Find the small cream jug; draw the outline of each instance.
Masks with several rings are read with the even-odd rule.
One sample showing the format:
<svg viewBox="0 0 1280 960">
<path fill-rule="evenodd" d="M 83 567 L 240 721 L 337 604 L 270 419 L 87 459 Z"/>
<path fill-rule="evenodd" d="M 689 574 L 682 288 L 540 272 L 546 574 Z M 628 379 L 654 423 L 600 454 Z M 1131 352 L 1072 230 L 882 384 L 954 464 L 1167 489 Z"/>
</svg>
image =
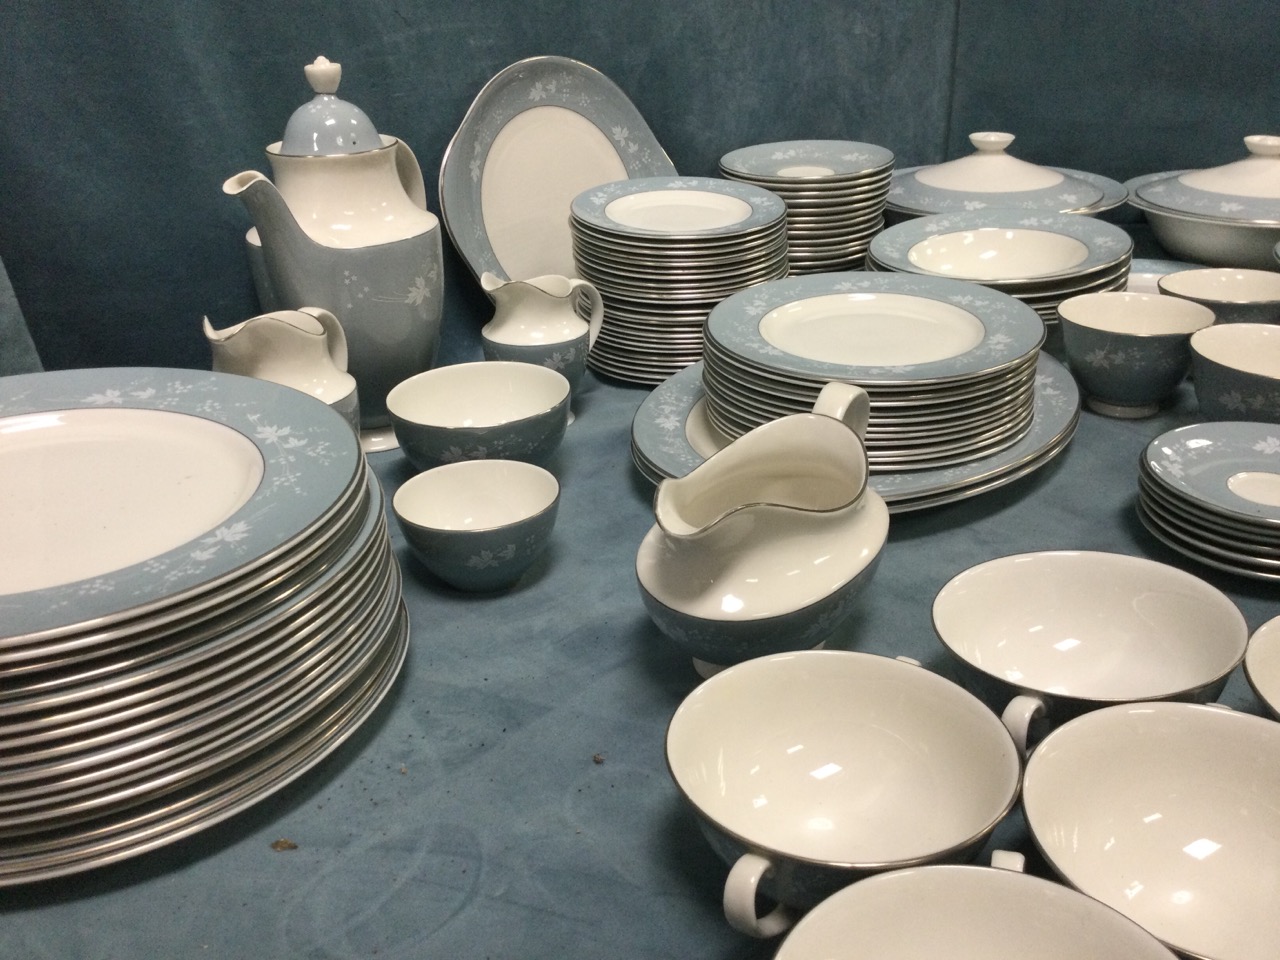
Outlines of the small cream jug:
<svg viewBox="0 0 1280 960">
<path fill-rule="evenodd" d="M 281 140 L 265 149 L 276 183 L 252 169 L 229 178 L 223 185 L 224 193 L 241 198 L 260 237 L 266 281 L 278 308 L 320 307 L 340 318 L 350 350 L 350 370 L 359 387 L 362 428 L 371 430 L 389 425 L 385 396 L 397 383 L 433 365 L 438 351 L 442 310 L 442 253 L 439 220 L 415 201 L 404 175 L 405 152 L 396 138 L 379 134 L 362 110 L 334 96 L 341 76 L 340 65 L 320 58 L 304 70 L 316 96 L 293 113 Z"/>
<path fill-rule="evenodd" d="M 482 287 L 495 304 L 495 315 L 481 330 L 485 359 L 527 362 L 549 367 L 562 373 L 575 391 L 585 374 L 587 356 L 599 332 L 603 317 L 603 302 L 597 289 L 588 281 L 556 275 L 546 275 L 524 280 L 506 280 L 491 272 L 485 272 L 480 279 Z M 586 294 L 590 307 L 589 319 L 584 320 L 575 309 L 580 292 Z"/>
<path fill-rule="evenodd" d="M 212 369 L 216 372 L 231 373 L 274 382 L 308 393 L 332 407 L 358 432 L 360 421 L 356 381 L 347 371 L 348 354 L 346 338 L 342 326 L 332 313 L 318 308 L 283 310 L 257 316 L 221 330 L 215 330 L 206 316 L 202 326 L 212 352 Z"/>
</svg>

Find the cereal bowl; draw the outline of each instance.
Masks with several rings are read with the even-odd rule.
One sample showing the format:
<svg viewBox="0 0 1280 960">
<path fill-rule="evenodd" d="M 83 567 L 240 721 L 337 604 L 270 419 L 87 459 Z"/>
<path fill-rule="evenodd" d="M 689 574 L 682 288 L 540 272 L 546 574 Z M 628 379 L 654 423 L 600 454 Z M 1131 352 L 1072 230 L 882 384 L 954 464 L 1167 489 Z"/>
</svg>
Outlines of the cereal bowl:
<svg viewBox="0 0 1280 960">
<path fill-rule="evenodd" d="M 1185 571 L 1144 558 L 1091 551 L 1049 551 L 1006 556 L 971 567 L 950 580 L 935 597 L 932 612 L 935 632 L 953 655 L 998 684 L 1011 698 L 1002 718 L 1025 751 L 1030 722 L 1044 713 L 1059 721 L 1114 703 L 1175 699 L 1205 702 L 1216 698 L 1245 654 L 1249 627 L 1237 606 L 1217 588 Z"/>
<path fill-rule="evenodd" d="M 736 664 L 700 684 L 675 711 L 666 735 L 668 769 L 713 848 L 731 867 L 724 891 L 725 918 L 738 930 L 761 938 L 779 933 L 792 923 L 791 907 L 809 908 L 842 887 L 872 873 L 930 862 L 957 861 L 973 857 L 1016 800 L 1021 768 L 1017 747 L 997 717 L 971 693 L 918 665 L 864 653 L 824 650 L 773 655 Z M 758 890 L 783 905 L 762 917 L 755 910 Z"/>
<path fill-rule="evenodd" d="M 1216 325 L 1197 332 L 1191 337 L 1192 373 L 1201 412 L 1207 420 L 1280 422 L 1280 324 L 1232 323 Z"/>
<path fill-rule="evenodd" d="M 1114 705 L 1079 717 L 1050 734 L 1029 757 L 1024 781 L 1023 806 L 1031 834 L 1055 871 L 1070 885 L 1123 913 L 1179 953 L 1206 960 L 1273 960 L 1280 940 L 1280 912 L 1276 909 L 1280 872 L 1280 723 L 1214 706 L 1176 703 Z"/>
<path fill-rule="evenodd" d="M 420 474 L 403 483 L 393 498 L 393 511 L 413 552 L 426 568 L 446 583 L 465 591 L 493 591 L 513 585 L 545 550 L 551 537 L 559 505 L 559 484 L 554 476 L 541 467 L 520 461 L 476 460 L 440 466 Z"/>
<path fill-rule="evenodd" d="M 387 403 L 398 441 L 410 461 L 421 470 L 457 461 L 479 459 L 512 459 L 537 462 L 549 457 L 562 441 L 569 418 L 570 384 L 559 371 L 531 364 L 511 361 L 481 361 L 434 368 L 402 381 L 388 394 Z"/>
<path fill-rule="evenodd" d="M 1058 306 L 1064 344 L 1070 367 L 1085 395 L 1085 403 L 1096 412 L 1121 418 L 1138 418 L 1154 415 L 1187 374 L 1191 361 L 1189 342 L 1192 333 L 1214 323 L 1214 313 L 1206 306 L 1174 298 L 1127 292 L 1100 292 L 1069 298 Z"/>
</svg>

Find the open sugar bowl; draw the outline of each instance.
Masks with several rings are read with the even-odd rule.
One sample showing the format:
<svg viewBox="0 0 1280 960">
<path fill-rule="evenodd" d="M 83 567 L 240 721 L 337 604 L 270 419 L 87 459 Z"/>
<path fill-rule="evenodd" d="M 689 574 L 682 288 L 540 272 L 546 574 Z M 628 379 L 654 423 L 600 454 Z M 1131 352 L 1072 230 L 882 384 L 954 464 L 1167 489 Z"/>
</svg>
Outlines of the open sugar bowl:
<svg viewBox="0 0 1280 960">
<path fill-rule="evenodd" d="M 1280 423 L 1280 324 L 1230 323 L 1217 325 L 1197 332 L 1191 339 L 1192 367 L 1196 396 L 1205 419 L 1223 421 L 1235 420 Z"/>
<path fill-rule="evenodd" d="M 560 489 L 556 478 L 544 468 L 520 461 L 476 460 L 441 466 L 415 476 L 400 486 L 393 499 L 393 511 L 413 552 L 430 572 L 457 589 L 468 591 L 493 591 L 512 586 L 547 549 L 559 507 Z"/>
</svg>

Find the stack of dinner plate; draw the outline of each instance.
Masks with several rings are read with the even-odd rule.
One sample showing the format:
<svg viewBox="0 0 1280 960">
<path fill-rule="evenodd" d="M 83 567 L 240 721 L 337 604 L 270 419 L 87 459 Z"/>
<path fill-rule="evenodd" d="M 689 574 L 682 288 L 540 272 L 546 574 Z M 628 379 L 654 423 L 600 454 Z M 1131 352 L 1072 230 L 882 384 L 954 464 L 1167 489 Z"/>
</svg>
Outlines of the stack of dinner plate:
<svg viewBox="0 0 1280 960">
<path fill-rule="evenodd" d="M 143 852 L 213 824 L 266 796 L 317 763 L 355 730 L 386 694 L 403 661 L 408 642 L 399 571 L 388 539 L 381 492 L 348 425 L 326 405 L 298 391 L 253 379 L 188 370 L 117 368 L 33 374 L 0 379 L 0 474 L 0 543 L 0 672 L 0 886 L 83 870 Z"/>
<path fill-rule="evenodd" d="M 683 177 L 651 177 L 619 181 L 586 190 L 572 201 L 570 224 L 577 273 L 598 288 L 604 304 L 604 319 L 587 361 L 595 371 L 626 382 L 655 384 L 702 357 L 704 324 L 711 308 L 726 296 L 757 283 L 787 275 L 786 207 L 776 195 L 755 185 L 713 178 Z"/>
<path fill-rule="evenodd" d="M 1174 429 L 1153 439 L 1140 457 L 1138 514 L 1149 531 L 1169 547 L 1208 566 L 1257 579 L 1280 581 L 1280 427 L 1274 424 L 1251 422 L 1208 422 Z"/>
<path fill-rule="evenodd" d="M 1046 328 L 1034 311 L 1010 296 L 962 281 L 905 275 L 851 272 L 789 278 L 764 284 L 728 298 L 713 310 L 708 320 L 703 378 L 709 419 L 724 434 L 733 438 L 778 416 L 809 411 L 825 383 L 837 380 L 861 385 L 869 395 L 872 409 L 865 443 L 872 472 L 931 469 L 977 460 L 1019 442 L 1033 422 L 1037 361 Z"/>
<path fill-rule="evenodd" d="M 895 156 L 891 151 L 877 145 L 841 140 L 799 140 L 749 146 L 728 153 L 720 160 L 720 172 L 727 178 L 752 183 L 776 193 L 785 202 L 791 275 L 849 270 L 861 266 L 872 237 L 881 229 Z"/>
<path fill-rule="evenodd" d="M 1091 218 L 1065 214 L 1031 213 L 1002 207 L 969 212 L 918 217 L 889 227 L 872 240 L 866 263 L 867 269 L 968 280 L 1000 291 L 1027 304 L 1048 324 L 1058 323 L 1057 306 L 1067 298 L 1087 293 L 1125 289 L 1133 251 L 1133 239 L 1121 227 Z"/>
</svg>

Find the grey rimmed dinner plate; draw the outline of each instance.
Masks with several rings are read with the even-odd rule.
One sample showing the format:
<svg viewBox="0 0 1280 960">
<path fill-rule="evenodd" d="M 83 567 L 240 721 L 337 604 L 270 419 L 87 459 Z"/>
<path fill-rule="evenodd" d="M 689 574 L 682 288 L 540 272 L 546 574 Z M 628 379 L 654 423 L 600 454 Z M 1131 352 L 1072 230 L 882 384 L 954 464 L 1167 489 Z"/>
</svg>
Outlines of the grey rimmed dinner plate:
<svg viewBox="0 0 1280 960">
<path fill-rule="evenodd" d="M 194 539 L 118 569 L 104 570 L 88 578 L 0 595 L 0 657 L 39 656 L 50 642 L 96 630 L 207 594 L 278 560 L 342 505 L 364 463 L 357 440 L 345 421 L 324 404 L 296 390 L 255 379 L 199 371 L 144 368 L 106 368 L 26 374 L 0 379 L 0 423 L 12 426 L 58 416 L 63 411 L 156 411 L 167 417 L 178 432 L 197 420 L 226 426 L 258 449 L 263 475 L 245 503 Z M 57 505 L 51 506 L 50 525 L 57 523 Z M 127 413 L 120 429 L 131 431 Z"/>
<path fill-rule="evenodd" d="M 612 182 L 584 191 L 573 199 L 569 212 L 574 221 L 609 235 L 674 239 L 726 239 L 765 229 L 784 220 L 786 209 L 782 200 L 768 190 L 738 181 L 701 177 L 648 177 Z M 621 219 L 623 207 L 628 211 L 626 219 Z"/>
<path fill-rule="evenodd" d="M 879 145 L 854 141 L 827 139 L 806 139 L 755 144 L 732 150 L 721 157 L 718 166 L 727 173 L 785 183 L 840 180 L 876 175 L 890 168 L 895 160 L 893 152 Z"/>
<path fill-rule="evenodd" d="M 1080 397 L 1075 381 L 1060 362 L 1043 352 L 1038 358 L 1034 415 L 1030 430 L 1014 444 L 987 457 L 940 469 L 890 471 L 873 475 L 868 483 L 886 500 L 892 512 L 904 512 L 956 502 L 1001 487 L 1047 464 L 1070 443 L 1079 419 Z M 632 454 L 643 474 L 654 480 L 687 475 L 728 440 L 708 425 L 701 364 L 695 364 L 679 372 L 653 390 L 638 409 L 632 423 Z"/>
<path fill-rule="evenodd" d="M 529 216 L 545 216 L 545 210 L 565 210 L 581 189 L 625 177 L 675 176 L 675 168 L 637 109 L 619 87 L 597 70 L 578 61 L 553 55 L 523 59 L 498 72 L 478 93 L 445 150 L 440 169 L 439 188 L 441 212 L 451 240 L 477 279 L 486 270 L 510 279 L 510 269 L 495 252 L 494 240 L 502 247 L 519 241 L 506 236 L 522 211 L 487 207 L 483 188 L 486 177 L 506 176 L 527 179 L 528 187 L 523 203 Z M 538 149 L 538 137 L 528 129 L 532 117 L 540 122 L 543 142 L 562 129 L 578 144 L 586 136 L 596 149 L 577 151 L 569 164 L 562 154 Z M 568 247 L 568 229 L 562 213 L 546 217 L 540 242 L 553 250 Z M 549 261 L 540 273 L 572 275 L 573 261 L 565 255 L 564 262 Z M 492 153 L 495 142 L 507 144 L 500 157 Z"/>
</svg>

